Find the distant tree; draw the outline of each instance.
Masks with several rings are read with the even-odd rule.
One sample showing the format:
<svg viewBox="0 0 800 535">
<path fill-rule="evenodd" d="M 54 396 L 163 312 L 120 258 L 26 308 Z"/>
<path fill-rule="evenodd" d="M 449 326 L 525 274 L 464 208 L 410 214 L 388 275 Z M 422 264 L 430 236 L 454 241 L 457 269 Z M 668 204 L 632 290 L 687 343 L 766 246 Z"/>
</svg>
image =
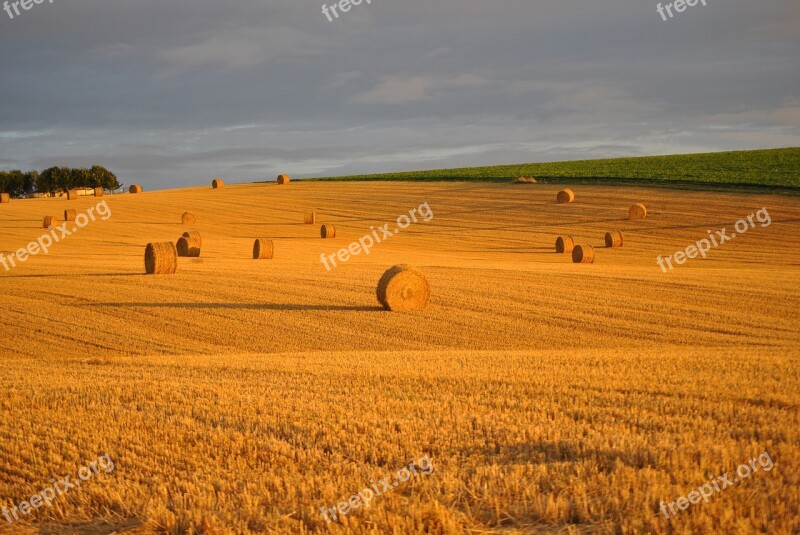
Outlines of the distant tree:
<svg viewBox="0 0 800 535">
<path fill-rule="evenodd" d="M 56 184 L 58 168 L 56 167 L 52 167 L 46 169 L 40 173 L 36 188 L 38 192 L 45 193 L 53 193 L 57 186 Z"/>
<path fill-rule="evenodd" d="M 11 171 L 5 172 L 5 178 L 4 191 L 12 196 L 17 197 L 24 195 L 24 173 L 19 170 L 13 170 Z"/>
<path fill-rule="evenodd" d="M 26 196 L 32 192 L 48 193 L 52 194 L 59 190 L 65 191 L 70 189 L 84 187 L 89 188 L 102 187 L 109 190 L 114 190 L 121 187 L 116 175 L 101 165 L 94 165 L 89 168 L 50 167 L 40 173 L 36 171 L 23 172 L 19 170 L 5 171 L 0 171 L 0 192 L 6 192 L 15 197 Z"/>
<path fill-rule="evenodd" d="M 93 181 L 89 169 L 85 168 L 73 168 L 69 170 L 69 189 L 93 186 Z"/>
<path fill-rule="evenodd" d="M 24 173 L 23 184 L 24 195 L 28 195 L 36 191 L 39 175 L 37 171 L 34 170 Z"/>
<path fill-rule="evenodd" d="M 116 175 L 104 167 L 99 165 L 93 165 L 90 172 L 93 182 L 93 187 L 102 187 L 111 191 L 115 190 L 121 187 L 121 185 L 118 181 Z"/>
<path fill-rule="evenodd" d="M 66 167 L 51 167 L 43 171 L 40 176 L 40 184 L 37 184 L 37 191 L 53 193 L 59 189 L 66 191 L 71 188 L 71 170 Z"/>
</svg>

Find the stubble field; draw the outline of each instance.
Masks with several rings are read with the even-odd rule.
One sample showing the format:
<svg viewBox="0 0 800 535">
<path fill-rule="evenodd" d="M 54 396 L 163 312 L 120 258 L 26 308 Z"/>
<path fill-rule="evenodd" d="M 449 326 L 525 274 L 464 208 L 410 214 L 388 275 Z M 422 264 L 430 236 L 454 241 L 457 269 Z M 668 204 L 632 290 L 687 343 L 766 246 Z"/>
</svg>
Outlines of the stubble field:
<svg viewBox="0 0 800 535">
<path fill-rule="evenodd" d="M 112 217 L 90 223 L 52 249 L 0 275 L 1 412 L 0 449 L 0 505 L 12 507 L 106 452 L 116 466 L 10 525 L 0 516 L 0 533 L 415 533 L 793 533 L 800 530 L 800 255 L 800 198 L 790 194 L 575 185 L 576 204 L 556 205 L 557 185 L 537 184 L 421 183 L 292 183 L 288 185 L 260 184 L 194 188 L 104 197 Z M 101 198 L 23 200 L 0 206 L 0 251 L 8 254 L 40 236 L 42 216 L 93 207 Z M 426 273 L 434 295 L 426 311 L 400 314 L 382 311 L 375 297 L 376 283 L 387 267 L 409 263 Z M 145 277 L 142 258 L 147 242 L 174 241 L 190 227 L 204 236 L 201 258 L 181 258 L 175 275 Z M 658 508 L 767 451 L 775 468 L 758 472 L 667 520 Z M 667 274 L 655 262 L 693 243 L 763 208 L 769 210 L 770 226 L 757 226 Z M 426 202 L 433 214 L 329 272 L 319 260 L 369 233 Z M 427 454 L 432 467 L 330 524 L 320 513 Z M 563 233 L 597 247 L 595 264 L 576 264 L 553 250 L 554 239 Z M 317 209 L 318 223 L 335 223 L 338 237 L 322 241 L 318 225 L 303 225 L 304 211 Z M 253 239 L 270 237 L 276 246 L 273 260 L 251 260 Z M 604 232 L 619 228 L 626 238 L 622 249 L 602 248 Z M 646 221 L 627 221 L 627 208 L 639 201 L 651 211 Z M 197 213 L 197 225 L 180 225 L 182 212 Z"/>
</svg>

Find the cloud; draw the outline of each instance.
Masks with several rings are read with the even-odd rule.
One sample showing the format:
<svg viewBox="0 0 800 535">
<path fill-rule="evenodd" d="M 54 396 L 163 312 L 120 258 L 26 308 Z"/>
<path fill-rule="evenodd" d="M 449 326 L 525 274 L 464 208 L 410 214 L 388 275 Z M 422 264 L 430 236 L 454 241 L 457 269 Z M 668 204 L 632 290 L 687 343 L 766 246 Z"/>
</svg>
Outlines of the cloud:
<svg viewBox="0 0 800 535">
<path fill-rule="evenodd" d="M 211 68 L 221 70 L 243 70 L 261 66 L 274 60 L 289 61 L 298 57 L 319 55 L 323 52 L 318 40 L 300 31 L 286 27 L 272 27 L 268 28 L 238 28 L 223 31 L 189 44 L 159 50 L 155 56 L 168 66 L 167 73 L 172 75 L 199 68 Z"/>
<path fill-rule="evenodd" d="M 454 90 L 487 86 L 491 83 L 486 79 L 478 75 L 467 73 L 451 78 L 442 76 L 419 76 L 397 75 L 385 76 L 374 86 L 370 89 L 359 93 L 352 97 L 351 102 L 357 104 L 374 104 L 391 105 L 411 103 L 443 97 Z"/>
<path fill-rule="evenodd" d="M 348 71 L 344 72 L 338 73 L 330 79 L 329 86 L 335 88 L 337 87 L 348 86 L 362 78 L 362 73 L 359 71 Z"/>
</svg>

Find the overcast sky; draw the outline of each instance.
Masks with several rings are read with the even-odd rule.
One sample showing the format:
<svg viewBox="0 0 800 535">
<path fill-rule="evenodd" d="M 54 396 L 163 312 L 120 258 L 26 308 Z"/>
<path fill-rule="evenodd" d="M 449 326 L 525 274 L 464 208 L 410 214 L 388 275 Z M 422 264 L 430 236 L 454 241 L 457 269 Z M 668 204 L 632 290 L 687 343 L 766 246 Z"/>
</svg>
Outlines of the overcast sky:
<svg viewBox="0 0 800 535">
<path fill-rule="evenodd" d="M 0 168 L 42 169 L 54 165 L 87 166 L 97 163 L 111 168 L 126 185 L 137 181 L 150 189 L 207 183 L 217 175 L 233 182 L 272 179 L 282 171 L 298 177 L 651 154 L 800 146 L 800 0 L 708 0 L 664 23 L 653 0 L 378 0 L 356 6 L 331 23 L 322 12 L 320 0 L 52 0 L 13 17 L 0 10 Z"/>
</svg>

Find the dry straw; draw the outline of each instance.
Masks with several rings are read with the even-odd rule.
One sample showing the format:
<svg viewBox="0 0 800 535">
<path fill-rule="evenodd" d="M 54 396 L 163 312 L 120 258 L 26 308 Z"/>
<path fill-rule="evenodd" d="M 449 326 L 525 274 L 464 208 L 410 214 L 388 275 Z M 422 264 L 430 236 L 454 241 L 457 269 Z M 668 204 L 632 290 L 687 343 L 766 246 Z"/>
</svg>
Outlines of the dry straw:
<svg viewBox="0 0 800 535">
<path fill-rule="evenodd" d="M 273 259 L 274 248 L 273 243 L 271 240 L 264 238 L 259 238 L 255 240 L 253 250 L 253 259 Z"/>
<path fill-rule="evenodd" d="M 191 238 L 194 240 L 202 247 L 202 239 L 201 234 L 197 231 L 187 231 L 182 234 L 182 237 L 187 238 Z"/>
<path fill-rule="evenodd" d="M 647 209 L 645 205 L 640 203 L 632 205 L 629 211 L 629 219 L 632 220 L 645 219 L 647 215 Z"/>
<path fill-rule="evenodd" d="M 287 184 L 291 181 L 289 175 L 285 174 L 282 174 L 277 177 L 277 183 L 283 185 L 283 184 Z"/>
<path fill-rule="evenodd" d="M 45 216 L 43 220 L 43 228 L 55 228 L 58 224 L 58 220 L 57 216 Z"/>
<path fill-rule="evenodd" d="M 0 193 L 0 204 L 6 204 L 10 203 L 10 195 L 7 193 Z"/>
<path fill-rule="evenodd" d="M 215 189 L 219 189 L 223 188 L 224 184 L 223 180 L 218 178 L 212 181 L 212 188 Z"/>
<path fill-rule="evenodd" d="M 538 183 L 537 179 L 533 177 L 519 177 L 515 179 L 514 178 L 513 182 L 518 184 L 527 183 Z"/>
<path fill-rule="evenodd" d="M 176 272 L 177 268 L 177 253 L 175 245 L 170 242 L 163 242 L 159 243 L 150 243 L 146 246 L 145 255 L 145 269 L 147 274 L 172 274 Z"/>
<path fill-rule="evenodd" d="M 77 211 L 74 209 L 66 209 L 64 212 L 64 221 L 75 221 L 77 215 Z"/>
<path fill-rule="evenodd" d="M 395 311 L 416 311 L 423 310 L 427 305 L 431 293 L 429 284 L 425 276 L 418 270 L 408 265 L 396 265 L 385 272 L 378 283 L 377 290 L 377 299 L 386 310 Z"/>
<path fill-rule="evenodd" d="M 594 250 L 592 246 L 586 245 L 576 245 L 572 252 L 572 259 L 574 263 L 594 263 Z"/>
<path fill-rule="evenodd" d="M 102 187 L 95 187 L 94 189 L 94 193 L 95 197 L 102 197 L 104 194 L 104 188 Z"/>
<path fill-rule="evenodd" d="M 198 238 L 182 236 L 178 240 L 176 245 L 177 255 L 181 257 L 199 257 L 201 252 L 201 242 Z"/>
<path fill-rule="evenodd" d="M 557 195 L 557 202 L 560 204 L 568 204 L 574 202 L 575 196 L 574 191 L 570 189 L 566 189 L 561 191 Z"/>
<path fill-rule="evenodd" d="M 558 236 L 555 243 L 556 252 L 562 254 L 567 253 L 571 253 L 574 248 L 574 241 L 572 236 Z"/>
<path fill-rule="evenodd" d="M 194 213 L 190 212 L 184 212 L 182 215 L 181 220 L 183 225 L 194 225 L 196 222 L 196 216 Z"/>
<path fill-rule="evenodd" d="M 68 190 L 67 193 L 67 200 L 75 200 L 78 198 L 78 194 L 77 190 L 72 189 L 74 190 Z"/>
<path fill-rule="evenodd" d="M 305 224 L 315 224 L 316 222 L 316 212 L 314 211 L 309 211 L 311 212 L 306 212 L 305 215 L 304 220 Z"/>
<path fill-rule="evenodd" d="M 142 193 L 143 191 L 141 185 L 135 184 L 130 186 L 129 191 L 131 194 Z"/>
<path fill-rule="evenodd" d="M 329 224 L 324 224 L 321 226 L 320 233 L 322 238 L 335 238 L 336 234 L 336 230 L 335 225 Z"/>
<path fill-rule="evenodd" d="M 623 247 L 623 233 L 619 230 L 614 230 L 606 233 L 604 238 L 606 247 L 613 248 Z"/>
</svg>

